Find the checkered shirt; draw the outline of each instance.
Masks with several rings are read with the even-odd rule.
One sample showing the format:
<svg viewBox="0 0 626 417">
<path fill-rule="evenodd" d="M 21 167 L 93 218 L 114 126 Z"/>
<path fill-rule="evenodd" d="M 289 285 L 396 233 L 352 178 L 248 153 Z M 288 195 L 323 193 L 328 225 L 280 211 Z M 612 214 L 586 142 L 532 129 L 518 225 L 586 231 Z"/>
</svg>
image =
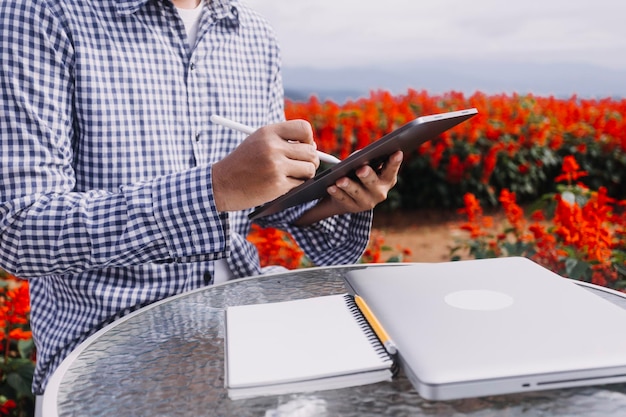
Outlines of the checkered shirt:
<svg viewBox="0 0 626 417">
<path fill-rule="evenodd" d="M 0 9 L 0 267 L 31 281 L 31 322 L 38 354 L 32 391 L 41 395 L 51 374 L 74 347 L 103 326 L 140 307 L 172 295 L 207 285 L 214 261 L 225 258 L 236 278 L 261 273 L 256 249 L 245 239 L 250 229 L 247 212 L 220 213 L 216 209 L 212 191 L 211 164 L 229 154 L 246 135 L 209 123 L 209 116 L 214 113 L 255 127 L 284 120 L 279 52 L 273 32 L 262 18 L 237 0 L 214 0 L 205 6 L 195 47 L 189 51 L 184 26 L 171 2 L 163 0 L 1 0 Z M 372 212 L 334 217 L 305 229 L 290 226 L 310 205 L 296 207 L 263 219 L 263 225 L 287 229 L 317 265 L 355 263 L 367 244 Z"/>
</svg>

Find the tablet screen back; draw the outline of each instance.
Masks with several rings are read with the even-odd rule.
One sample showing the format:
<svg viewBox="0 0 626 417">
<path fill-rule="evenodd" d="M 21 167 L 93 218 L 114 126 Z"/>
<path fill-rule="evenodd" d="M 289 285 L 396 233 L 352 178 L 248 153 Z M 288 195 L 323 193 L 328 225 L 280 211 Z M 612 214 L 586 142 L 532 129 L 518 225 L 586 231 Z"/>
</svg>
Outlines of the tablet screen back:
<svg viewBox="0 0 626 417">
<path fill-rule="evenodd" d="M 397 151 L 401 150 L 406 154 L 412 151 L 425 142 L 434 138 L 478 113 L 476 108 L 463 110 L 420 117 L 406 124 L 353 154 L 340 163 L 326 170 L 319 173 L 313 178 L 294 188 L 282 196 L 260 207 L 249 215 L 250 219 L 254 219 L 276 213 L 287 208 L 321 198 L 327 194 L 326 189 L 340 178 L 354 175 L 355 170 L 364 165 L 368 164 L 375 168 L 386 161 L 389 156 Z"/>
</svg>

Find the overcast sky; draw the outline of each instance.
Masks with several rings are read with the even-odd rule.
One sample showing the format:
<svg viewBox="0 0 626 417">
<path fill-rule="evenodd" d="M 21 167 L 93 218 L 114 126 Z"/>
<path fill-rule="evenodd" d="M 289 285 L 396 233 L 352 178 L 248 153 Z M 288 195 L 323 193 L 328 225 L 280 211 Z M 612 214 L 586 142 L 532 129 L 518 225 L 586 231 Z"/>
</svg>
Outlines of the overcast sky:
<svg viewBox="0 0 626 417">
<path fill-rule="evenodd" d="M 619 70 L 626 70 L 626 0 L 526 0 L 513 2 L 509 0 L 368 0 L 244 0 L 268 19 L 275 29 L 282 47 L 284 65 L 290 67 L 303 66 L 323 68 L 380 65 L 384 63 L 420 62 L 437 59 L 521 60 L 527 62 L 581 62 Z"/>
</svg>

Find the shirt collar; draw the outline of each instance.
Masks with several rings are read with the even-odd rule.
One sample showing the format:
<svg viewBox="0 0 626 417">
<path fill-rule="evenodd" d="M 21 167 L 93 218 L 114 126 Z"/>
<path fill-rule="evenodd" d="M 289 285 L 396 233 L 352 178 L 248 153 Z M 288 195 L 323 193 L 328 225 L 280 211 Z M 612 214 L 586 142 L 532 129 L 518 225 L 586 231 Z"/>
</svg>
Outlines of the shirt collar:
<svg viewBox="0 0 626 417">
<path fill-rule="evenodd" d="M 209 8 L 215 13 L 216 20 L 227 19 L 234 21 L 239 21 L 239 12 L 237 6 L 238 6 L 237 2 L 230 0 L 210 0 Z"/>
<path fill-rule="evenodd" d="M 148 0 L 116 0 L 116 9 L 119 14 L 133 14 L 143 6 Z"/>
<path fill-rule="evenodd" d="M 215 20 L 228 19 L 240 24 L 238 5 L 236 1 L 228 0 L 210 0 L 209 8 L 214 14 Z M 150 0 L 116 0 L 116 9 L 118 13 L 127 15 L 135 13 Z M 168 0 L 160 0 L 164 2 Z"/>
</svg>

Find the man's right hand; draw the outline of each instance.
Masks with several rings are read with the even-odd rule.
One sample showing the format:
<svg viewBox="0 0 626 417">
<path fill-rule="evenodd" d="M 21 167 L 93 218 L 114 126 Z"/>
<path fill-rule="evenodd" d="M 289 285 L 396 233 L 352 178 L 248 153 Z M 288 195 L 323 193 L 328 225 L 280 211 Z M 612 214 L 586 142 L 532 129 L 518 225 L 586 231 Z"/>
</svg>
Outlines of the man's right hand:
<svg viewBox="0 0 626 417">
<path fill-rule="evenodd" d="M 277 198 L 306 180 L 314 176 L 320 162 L 316 152 L 311 125 L 303 120 L 292 120 L 260 128 L 247 138 L 231 153 L 212 167 L 213 189 L 216 206 L 219 211 L 235 211 L 255 207 Z"/>
</svg>

